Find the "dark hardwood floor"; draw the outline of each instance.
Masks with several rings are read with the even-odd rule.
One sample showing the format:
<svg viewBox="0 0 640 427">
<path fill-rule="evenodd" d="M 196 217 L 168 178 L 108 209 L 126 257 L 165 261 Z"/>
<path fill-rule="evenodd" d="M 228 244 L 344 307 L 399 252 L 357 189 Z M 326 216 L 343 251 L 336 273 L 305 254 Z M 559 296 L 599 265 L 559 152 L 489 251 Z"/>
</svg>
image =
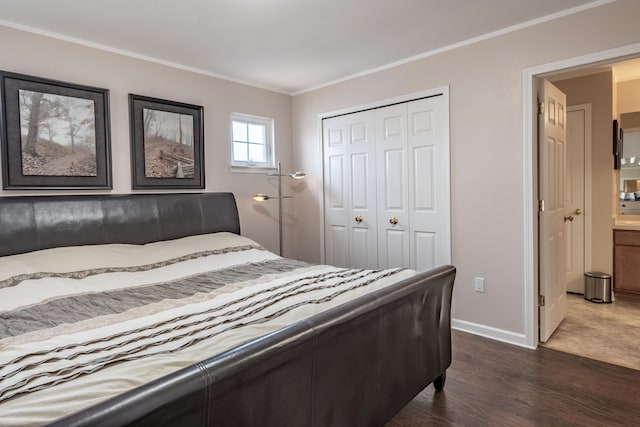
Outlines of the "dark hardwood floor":
<svg viewBox="0 0 640 427">
<path fill-rule="evenodd" d="M 460 332 L 453 331 L 453 361 L 448 371 L 444 392 L 435 392 L 432 384 L 424 390 L 386 425 L 390 426 L 640 426 L 640 371 L 617 366 L 541 347 L 534 351 Z"/>
</svg>

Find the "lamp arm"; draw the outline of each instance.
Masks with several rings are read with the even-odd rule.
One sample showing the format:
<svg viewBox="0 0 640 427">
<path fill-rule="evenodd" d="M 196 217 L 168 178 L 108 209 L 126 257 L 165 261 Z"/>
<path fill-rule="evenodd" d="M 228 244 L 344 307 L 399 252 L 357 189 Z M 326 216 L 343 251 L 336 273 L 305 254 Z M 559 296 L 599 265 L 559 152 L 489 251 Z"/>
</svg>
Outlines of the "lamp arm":
<svg viewBox="0 0 640 427">
<path fill-rule="evenodd" d="M 271 196 L 263 194 L 257 194 L 253 196 L 253 199 L 257 201 L 265 201 L 271 199 L 278 199 L 278 225 L 279 247 L 279 255 L 283 256 L 283 226 L 282 203 L 282 199 L 294 197 L 292 196 L 282 196 L 282 177 L 287 176 L 294 179 L 301 179 L 305 177 L 305 173 L 298 171 L 287 174 L 282 174 L 281 162 L 277 161 L 277 173 L 269 173 L 268 176 L 278 176 L 278 192 L 277 196 Z"/>
<path fill-rule="evenodd" d="M 279 255 L 283 257 L 283 235 L 282 200 L 282 179 L 281 168 L 281 164 L 278 160 L 277 166 L 278 178 L 278 195 L 279 227 Z"/>
</svg>

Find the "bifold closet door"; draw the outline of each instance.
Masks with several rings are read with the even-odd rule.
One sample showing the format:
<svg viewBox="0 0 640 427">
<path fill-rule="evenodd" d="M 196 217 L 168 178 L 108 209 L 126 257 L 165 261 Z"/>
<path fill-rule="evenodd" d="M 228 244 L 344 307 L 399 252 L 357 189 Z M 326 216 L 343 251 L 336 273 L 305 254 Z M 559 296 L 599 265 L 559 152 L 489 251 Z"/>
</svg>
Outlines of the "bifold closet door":
<svg viewBox="0 0 640 427">
<path fill-rule="evenodd" d="M 334 117 L 323 120 L 325 239 L 325 262 L 334 265 L 367 268 L 407 267 L 422 271 L 451 262 L 450 225 L 450 202 L 448 100 L 443 94 Z"/>
<path fill-rule="evenodd" d="M 378 220 L 378 259 L 380 268 L 409 267 L 421 272 L 449 262 L 450 257 L 449 230 L 449 176 L 448 129 L 443 96 L 437 96 L 376 109 L 376 137 Z"/>
<path fill-rule="evenodd" d="M 371 110 L 327 119 L 323 120 L 324 162 L 325 179 L 324 186 L 325 216 L 325 262 L 334 265 L 361 268 L 377 268 L 377 228 L 375 174 L 375 127 L 374 123 L 375 113 Z"/>
<path fill-rule="evenodd" d="M 414 101 L 407 103 L 408 131 L 408 180 L 410 228 L 409 238 L 410 246 L 410 267 L 421 272 L 451 262 L 450 225 L 450 171 L 448 113 L 445 97 L 441 95 Z"/>
<path fill-rule="evenodd" d="M 378 264 L 380 268 L 405 267 L 410 266 L 410 220 L 409 216 L 407 150 L 407 103 L 395 105 L 376 109 L 376 158 L 377 164 L 376 175 L 378 218 Z"/>
</svg>

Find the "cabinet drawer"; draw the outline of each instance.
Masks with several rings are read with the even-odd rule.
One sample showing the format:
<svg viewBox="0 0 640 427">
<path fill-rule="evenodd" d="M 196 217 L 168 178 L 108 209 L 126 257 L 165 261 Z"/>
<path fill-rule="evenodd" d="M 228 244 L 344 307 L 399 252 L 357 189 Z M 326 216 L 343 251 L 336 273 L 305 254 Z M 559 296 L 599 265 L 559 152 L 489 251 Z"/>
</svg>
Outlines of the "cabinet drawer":
<svg viewBox="0 0 640 427">
<path fill-rule="evenodd" d="M 640 246 L 640 231 L 628 230 L 614 230 L 614 245 L 623 245 Z"/>
</svg>

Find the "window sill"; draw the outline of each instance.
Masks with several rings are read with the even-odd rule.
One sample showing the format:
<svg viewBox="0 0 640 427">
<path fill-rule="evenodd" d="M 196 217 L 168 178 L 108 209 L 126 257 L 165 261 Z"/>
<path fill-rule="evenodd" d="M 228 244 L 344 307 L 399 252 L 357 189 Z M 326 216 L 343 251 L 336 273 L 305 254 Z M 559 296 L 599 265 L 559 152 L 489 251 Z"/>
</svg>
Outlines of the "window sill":
<svg viewBox="0 0 640 427">
<path fill-rule="evenodd" d="M 255 173 L 260 174 L 277 173 L 277 167 L 269 167 L 247 166 L 231 166 L 230 169 L 232 173 Z"/>
</svg>

